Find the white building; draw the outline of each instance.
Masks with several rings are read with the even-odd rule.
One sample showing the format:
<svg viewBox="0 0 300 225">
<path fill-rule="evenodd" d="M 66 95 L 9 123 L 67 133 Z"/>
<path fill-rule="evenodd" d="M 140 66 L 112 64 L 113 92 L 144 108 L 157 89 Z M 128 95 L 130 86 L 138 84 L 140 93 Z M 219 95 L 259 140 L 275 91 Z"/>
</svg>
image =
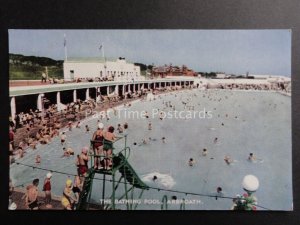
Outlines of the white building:
<svg viewBox="0 0 300 225">
<path fill-rule="evenodd" d="M 217 79 L 222 79 L 226 78 L 226 74 L 224 73 L 217 73 L 216 76 Z"/>
<path fill-rule="evenodd" d="M 105 60 L 102 58 L 71 58 L 64 62 L 64 79 L 68 81 L 80 78 L 108 78 L 109 80 L 126 81 L 138 80 L 142 80 L 145 78 L 141 74 L 140 67 L 136 66 L 132 63 L 127 63 L 125 58 L 120 58 L 116 60 Z"/>
</svg>

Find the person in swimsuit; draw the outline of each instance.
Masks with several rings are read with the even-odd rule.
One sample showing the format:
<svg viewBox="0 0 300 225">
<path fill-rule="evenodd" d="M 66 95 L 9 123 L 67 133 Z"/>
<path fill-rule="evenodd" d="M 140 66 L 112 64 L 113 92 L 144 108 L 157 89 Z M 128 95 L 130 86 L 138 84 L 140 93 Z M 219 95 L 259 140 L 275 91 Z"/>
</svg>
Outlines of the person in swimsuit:
<svg viewBox="0 0 300 225">
<path fill-rule="evenodd" d="M 218 141 L 218 138 L 216 137 L 214 140 L 215 145 Z"/>
<path fill-rule="evenodd" d="M 20 158 L 23 158 L 24 154 L 24 151 L 22 147 L 20 146 L 19 146 L 17 151 L 19 155 Z"/>
<path fill-rule="evenodd" d="M 85 126 L 86 130 L 86 133 L 89 133 L 90 130 L 88 125 Z"/>
<path fill-rule="evenodd" d="M 61 139 L 61 144 L 63 145 L 65 143 L 66 137 L 65 132 L 62 132 Z"/>
<path fill-rule="evenodd" d="M 202 152 L 202 156 L 206 156 L 207 154 L 207 149 L 205 147 Z"/>
<path fill-rule="evenodd" d="M 104 143 L 105 143 L 103 147 L 105 157 L 104 162 L 104 169 L 109 170 L 107 169 L 111 169 L 112 165 L 112 161 L 111 156 L 112 158 L 113 142 L 115 141 L 116 137 L 114 133 L 114 127 L 112 126 L 111 125 L 108 129 L 108 131 L 104 133 L 104 139 L 105 139 Z"/>
<path fill-rule="evenodd" d="M 222 188 L 221 187 L 217 187 L 217 190 L 215 199 L 216 199 L 217 201 L 218 197 L 222 197 L 224 195 L 222 191 Z"/>
<path fill-rule="evenodd" d="M 88 170 L 88 161 L 89 159 L 87 153 L 88 155 L 88 147 L 84 147 L 83 149 L 82 147 L 82 152 L 79 157 L 79 161 L 78 172 L 79 176 L 83 177 L 82 178 L 82 182 L 84 181 L 84 177 L 85 177 Z"/>
<path fill-rule="evenodd" d="M 44 181 L 43 191 L 45 192 L 45 200 L 46 208 L 52 208 L 51 201 L 51 179 L 52 175 L 49 171 L 49 173 L 47 173 L 46 178 Z"/>
<path fill-rule="evenodd" d="M 149 116 L 149 115 L 147 111 L 145 112 L 145 116 L 148 120 Z"/>
<path fill-rule="evenodd" d="M 192 167 L 195 163 L 194 159 L 192 158 L 190 158 L 188 163 L 190 167 L 191 166 Z"/>
<path fill-rule="evenodd" d="M 224 162 L 225 161 L 227 165 L 230 165 L 233 161 L 227 154 L 224 158 Z"/>
<path fill-rule="evenodd" d="M 119 133 L 123 133 L 123 129 L 121 125 L 122 124 L 118 124 L 118 125 L 117 129 Z"/>
<path fill-rule="evenodd" d="M 64 190 L 63 195 L 61 199 L 61 202 L 65 210 L 73 210 L 74 206 L 75 205 L 73 204 L 77 202 L 77 199 L 72 196 L 72 182 L 69 178 L 66 182 L 66 185 Z"/>
<path fill-rule="evenodd" d="M 72 122 L 70 120 L 68 124 L 69 131 L 72 131 Z"/>
<path fill-rule="evenodd" d="M 41 156 L 39 155 L 37 155 L 35 159 L 35 163 L 38 164 L 42 163 L 41 162 Z"/>
<path fill-rule="evenodd" d="M 256 160 L 256 158 L 253 153 L 250 153 L 248 159 L 248 160 L 252 162 Z"/>
<path fill-rule="evenodd" d="M 152 124 L 150 122 L 148 125 L 148 130 L 152 130 Z"/>
<path fill-rule="evenodd" d="M 27 186 L 27 192 L 25 196 L 25 204 L 29 209 L 34 210 L 38 210 L 39 208 L 38 200 L 37 199 L 38 195 L 38 191 L 39 179 L 34 179 L 32 185 Z"/>
<path fill-rule="evenodd" d="M 67 150 L 64 146 L 63 150 L 64 152 L 62 157 L 71 157 L 69 156 L 74 155 L 74 150 L 72 148 L 68 147 Z"/>
<path fill-rule="evenodd" d="M 164 119 L 164 115 L 163 112 L 160 112 L 159 119 L 162 120 Z"/>
<path fill-rule="evenodd" d="M 74 155 L 74 150 L 70 147 L 68 147 L 66 151 L 66 153 L 67 151 L 69 155 Z"/>
<path fill-rule="evenodd" d="M 79 176 L 77 174 L 74 179 L 74 184 L 72 190 L 75 195 L 75 196 L 78 201 L 80 193 L 82 190 L 82 184 Z"/>
<path fill-rule="evenodd" d="M 94 132 L 92 139 L 93 143 L 94 157 L 94 168 L 97 169 L 102 169 L 101 162 L 100 164 L 101 158 L 102 157 L 98 157 L 103 154 L 103 133 L 104 127 L 103 123 L 100 123 L 99 122 L 97 131 Z"/>
<path fill-rule="evenodd" d="M 154 181 L 158 179 L 156 175 L 154 175 L 152 179 Z"/>
</svg>

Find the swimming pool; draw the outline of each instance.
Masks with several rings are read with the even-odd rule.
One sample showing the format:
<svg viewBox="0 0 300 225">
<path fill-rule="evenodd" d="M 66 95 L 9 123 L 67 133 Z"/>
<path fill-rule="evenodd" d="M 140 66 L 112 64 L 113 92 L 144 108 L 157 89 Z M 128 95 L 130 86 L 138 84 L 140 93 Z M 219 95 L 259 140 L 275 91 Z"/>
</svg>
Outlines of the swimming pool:
<svg viewBox="0 0 300 225">
<path fill-rule="evenodd" d="M 253 174 L 259 179 L 260 185 L 255 195 L 258 199 L 258 204 L 273 210 L 292 210 L 292 172 L 291 121 L 291 98 L 274 92 L 254 91 L 206 90 L 196 89 L 164 94 L 151 101 L 137 101 L 128 108 L 120 107 L 120 113 L 116 116 L 111 112 L 109 121 L 103 120 L 105 126 L 112 125 L 116 128 L 118 123 L 128 122 L 129 126 L 127 142 L 131 150 L 129 161 L 136 172 L 147 185 L 157 188 L 177 190 L 185 193 L 176 193 L 153 190 L 145 191 L 138 209 L 160 209 L 160 204 L 156 204 L 165 194 L 170 200 L 174 195 L 179 200 L 184 198 L 191 201 L 186 203 L 185 209 L 202 210 L 229 210 L 232 204 L 230 199 L 219 199 L 184 194 L 188 192 L 209 195 L 215 195 L 217 187 L 222 187 L 224 195 L 233 197 L 244 192 L 241 185 L 243 177 L 248 174 Z M 34 165 L 34 159 L 37 154 L 41 155 L 42 161 L 40 167 L 47 168 L 72 174 L 76 174 L 75 157 L 65 158 L 61 157 L 63 153 L 59 138 L 55 138 L 49 145 L 39 145 L 35 151 L 29 151 L 20 162 L 27 164 Z M 67 131 L 67 145 L 73 148 L 76 155 L 84 145 L 88 147 L 92 132 L 86 134 L 84 127 L 87 123 L 93 132 L 97 127 L 97 118 L 90 117 L 82 123 L 81 129 L 74 128 L 71 132 Z M 47 172 L 14 164 L 10 170 L 11 178 L 16 186 L 28 182 L 37 177 L 43 180 Z M 52 179 L 53 193 L 61 196 L 67 175 L 54 174 Z M 94 180 L 92 196 L 92 200 L 98 204 L 102 196 L 102 181 Z M 143 110 L 148 111 L 150 118 L 146 119 L 134 117 L 128 117 L 128 112 L 139 112 Z M 175 118 L 175 111 L 182 112 L 183 117 L 188 115 L 186 110 L 198 113 L 195 118 Z M 174 116 L 160 120 L 158 113 L 152 118 L 152 112 L 156 113 L 159 109 Z M 230 166 L 224 162 L 224 155 L 228 155 L 234 160 Z M 247 159 L 251 152 L 255 154 L 258 160 L 250 163 Z M 116 149 L 121 149 L 125 144 L 121 140 L 115 143 Z M 111 183 L 106 181 L 107 199 L 110 195 Z M 168 209 L 179 209 L 179 204 L 170 204 Z M 192 167 L 187 164 L 190 158 L 194 159 L 195 163 Z M 119 197 L 123 188 L 121 184 L 116 193 Z M 207 149 L 207 156 L 202 156 L 203 147 Z M 144 199 L 156 200 L 147 204 Z M 151 178 L 155 175 L 159 178 L 154 182 Z M 140 144 L 143 139 L 147 139 L 147 144 Z M 125 209 L 125 204 L 120 204 L 118 208 Z M 148 130 L 149 121 L 152 125 L 152 130 Z M 161 141 L 162 137 L 166 137 L 166 142 Z M 39 183 L 41 189 L 43 181 Z M 95 177 L 102 178 L 99 174 Z M 136 192 L 135 200 L 139 193 Z"/>
</svg>

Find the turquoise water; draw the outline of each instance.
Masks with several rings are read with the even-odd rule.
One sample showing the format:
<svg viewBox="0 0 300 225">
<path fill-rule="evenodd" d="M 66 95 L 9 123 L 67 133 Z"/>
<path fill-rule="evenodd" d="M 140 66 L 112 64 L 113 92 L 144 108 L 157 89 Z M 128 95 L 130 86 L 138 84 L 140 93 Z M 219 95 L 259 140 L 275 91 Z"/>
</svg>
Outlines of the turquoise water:
<svg viewBox="0 0 300 225">
<path fill-rule="evenodd" d="M 105 126 L 128 122 L 129 126 L 127 142 L 131 149 L 129 162 L 146 184 L 153 187 L 203 194 L 214 195 L 218 186 L 222 187 L 224 195 L 233 197 L 244 192 L 241 185 L 243 177 L 249 174 L 253 174 L 259 179 L 260 185 L 255 195 L 258 199 L 258 204 L 273 210 L 292 210 L 291 112 L 291 98 L 277 93 L 267 92 L 236 91 L 220 90 L 191 90 L 177 93 L 164 94 L 152 101 L 145 101 L 133 103 L 131 107 L 127 108 L 127 112 L 145 110 L 149 113 L 150 119 L 132 118 L 124 118 L 125 113 L 123 108 L 120 112 L 120 116 L 114 116 L 111 112 L 109 121 L 104 120 Z M 167 195 L 168 199 L 175 195 L 179 199 L 196 200 L 186 205 L 186 209 L 201 210 L 229 210 L 232 204 L 230 199 L 219 199 L 152 190 L 144 192 L 139 209 L 160 209 L 160 204 L 155 202 L 161 201 L 163 196 Z M 75 157 L 67 158 L 62 158 L 62 149 L 59 139 L 55 138 L 50 145 L 38 146 L 37 151 L 29 151 L 21 161 L 27 164 L 34 164 L 34 157 L 39 153 L 42 158 L 42 163 L 38 166 L 74 174 L 76 174 Z M 78 153 L 83 146 L 88 146 L 92 133 L 85 133 L 84 125 L 88 124 L 93 132 L 96 128 L 98 119 L 88 118 L 82 125 L 81 129 L 74 128 L 72 132 L 67 132 L 67 144 Z M 15 185 L 30 182 L 33 178 L 40 177 L 44 178 L 47 172 L 21 166 L 13 165 L 10 172 Z M 174 116 L 174 110 L 162 103 L 170 101 L 178 112 L 189 109 L 200 112 L 201 116 L 194 119 L 167 118 L 160 120 L 157 114 L 153 119 L 151 113 L 153 109 L 159 109 Z M 53 194 L 61 195 L 67 175 L 53 174 Z M 98 203 L 102 197 L 102 181 L 95 180 L 93 185 L 92 200 Z M 254 162 L 246 161 L 250 152 L 254 153 L 258 160 Z M 111 183 L 107 181 L 105 198 L 109 198 L 111 191 Z M 234 160 L 230 166 L 224 162 L 224 155 L 228 155 Z M 116 192 L 119 197 L 124 193 L 124 186 L 120 185 Z M 122 149 L 125 140 L 120 140 L 115 145 L 116 149 Z M 192 157 L 195 161 L 194 167 L 190 167 L 187 162 Z M 170 204 L 168 209 L 179 209 L 179 204 Z M 153 139 L 144 145 L 139 145 L 143 139 L 149 140 L 149 136 Z M 209 150 L 207 156 L 202 156 L 202 148 Z M 144 204 L 145 199 L 156 200 L 151 204 Z M 148 122 L 152 122 L 152 130 L 148 130 Z M 134 193 L 134 200 L 139 195 L 138 189 Z M 155 182 L 151 179 L 155 174 L 158 178 Z M 125 205 L 120 203 L 119 208 L 125 209 Z M 161 140 L 162 136 L 166 138 L 166 144 Z M 215 138 L 219 138 L 217 142 L 213 142 Z M 182 102 L 186 102 L 186 109 Z M 96 178 L 103 178 L 99 174 Z M 187 115 L 186 111 L 181 115 Z M 105 178 L 111 179 L 110 175 Z M 207 113 L 203 112 L 204 108 Z"/>
</svg>

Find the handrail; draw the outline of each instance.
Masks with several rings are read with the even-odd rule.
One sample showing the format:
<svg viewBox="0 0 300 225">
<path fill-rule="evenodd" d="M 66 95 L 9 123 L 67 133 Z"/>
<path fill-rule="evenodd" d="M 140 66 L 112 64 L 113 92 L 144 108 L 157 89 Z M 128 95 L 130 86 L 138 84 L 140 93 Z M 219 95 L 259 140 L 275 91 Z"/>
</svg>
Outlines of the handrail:
<svg viewBox="0 0 300 225">
<path fill-rule="evenodd" d="M 125 147 L 125 148 L 121 150 L 118 154 L 122 153 L 124 151 L 125 154 L 123 154 L 126 160 L 128 160 L 130 155 L 130 149 L 131 151 L 130 147 Z M 128 148 L 128 154 L 127 156 L 127 151 L 126 151 Z"/>
<path fill-rule="evenodd" d="M 183 197 L 182 202 L 180 205 L 180 210 L 185 210 L 185 199 Z"/>
<path fill-rule="evenodd" d="M 124 138 L 125 137 L 125 148 L 123 148 L 119 153 L 118 151 L 118 155 L 123 152 L 124 152 L 124 156 L 126 160 L 128 160 L 130 155 L 130 148 L 126 146 L 127 135 L 123 135 L 125 136 L 117 136 L 115 141 L 109 141 L 105 139 L 101 140 L 90 140 L 91 145 L 90 149 L 93 150 L 93 147 L 94 143 L 102 143 L 103 147 L 106 144 L 111 144 L 112 154 L 112 159 L 115 156 L 117 155 L 113 153 L 113 150 L 116 148 L 112 145 L 116 142 Z M 101 154 L 100 155 L 94 154 L 89 154 L 89 156 L 94 157 L 99 157 L 101 158 L 106 157 L 105 155 Z M 123 163 L 118 166 L 118 168 L 114 168 L 114 172 L 115 171 L 126 164 L 125 160 Z M 91 160 L 91 167 L 93 167 L 93 161 L 95 160 Z"/>
<path fill-rule="evenodd" d="M 164 206 L 166 211 L 168 209 L 167 200 L 168 200 L 167 195 L 164 195 L 162 199 L 161 210 L 164 210 Z"/>
</svg>

